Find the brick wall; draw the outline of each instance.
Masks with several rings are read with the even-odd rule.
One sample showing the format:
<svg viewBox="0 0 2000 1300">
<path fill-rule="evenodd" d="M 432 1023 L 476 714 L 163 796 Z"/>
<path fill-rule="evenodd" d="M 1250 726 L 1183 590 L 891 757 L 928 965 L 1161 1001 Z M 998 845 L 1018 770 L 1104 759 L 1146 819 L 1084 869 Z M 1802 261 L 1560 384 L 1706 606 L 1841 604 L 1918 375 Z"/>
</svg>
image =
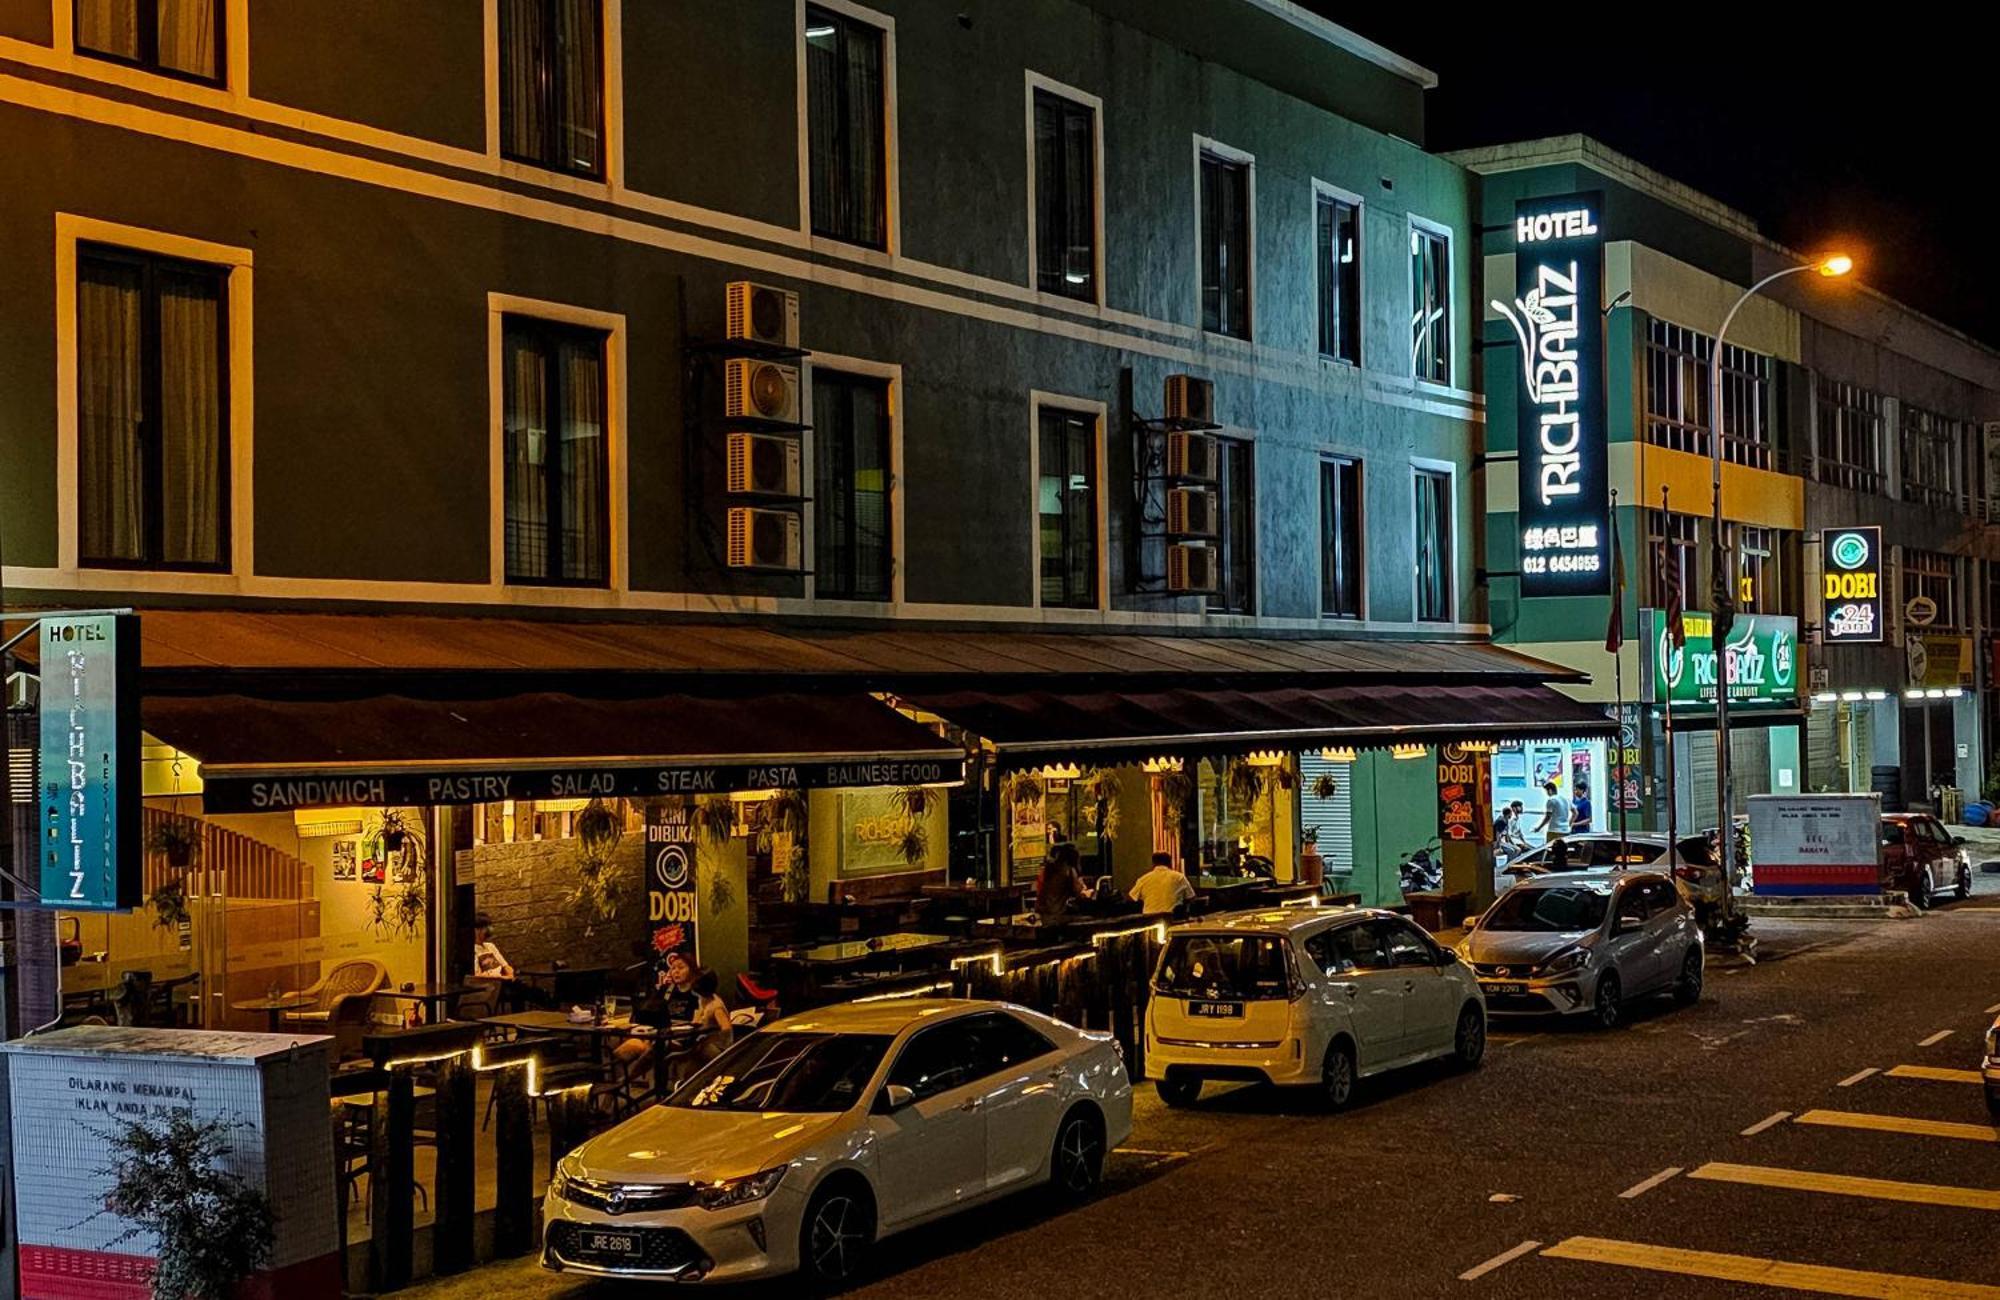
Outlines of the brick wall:
<svg viewBox="0 0 2000 1300">
<path fill-rule="evenodd" d="M 627 835 L 620 843 L 608 868 L 624 886 L 616 919 L 591 926 L 568 898 L 576 883 L 576 840 L 540 840 L 475 846 L 458 854 L 461 880 L 469 867 L 473 875 L 475 910 L 487 913 L 493 921 L 493 940 L 516 969 L 543 967 L 558 959 L 575 968 L 625 966 L 634 960 L 631 944 L 646 937 L 646 901 L 643 886 L 643 835 Z"/>
</svg>

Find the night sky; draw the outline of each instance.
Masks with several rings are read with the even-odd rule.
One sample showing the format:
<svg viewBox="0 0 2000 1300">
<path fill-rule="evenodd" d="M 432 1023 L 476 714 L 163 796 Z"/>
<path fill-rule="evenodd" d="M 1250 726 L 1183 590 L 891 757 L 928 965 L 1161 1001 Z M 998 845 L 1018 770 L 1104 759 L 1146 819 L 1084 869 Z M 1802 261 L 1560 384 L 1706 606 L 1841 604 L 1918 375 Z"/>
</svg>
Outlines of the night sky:
<svg viewBox="0 0 2000 1300">
<path fill-rule="evenodd" d="M 1838 245 L 1855 256 L 1861 280 L 1994 346 L 2000 346 L 2000 280 L 1992 255 L 2000 160 L 2000 65 L 1993 58 L 2000 11 L 1908 5 L 1904 21 L 1856 10 L 1852 30 L 1841 32 L 1842 10 L 1785 6 L 1790 15 L 1766 14 L 1749 4 L 1684 8 L 1488 5 L 1462 8 L 1301 0 L 1304 5 L 1437 72 L 1440 86 L 1428 95 L 1429 146 L 1436 151 L 1581 131 L 1750 215 L 1767 236 L 1806 252 Z M 1533 11 L 1537 21 L 1511 21 Z"/>
</svg>

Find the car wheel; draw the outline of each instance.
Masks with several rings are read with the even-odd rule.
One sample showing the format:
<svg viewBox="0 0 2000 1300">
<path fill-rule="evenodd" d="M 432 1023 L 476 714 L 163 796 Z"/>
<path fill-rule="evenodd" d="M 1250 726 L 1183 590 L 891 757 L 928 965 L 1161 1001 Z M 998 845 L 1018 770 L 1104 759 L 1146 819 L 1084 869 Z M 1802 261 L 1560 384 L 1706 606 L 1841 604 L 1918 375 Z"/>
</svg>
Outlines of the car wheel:
<svg viewBox="0 0 2000 1300">
<path fill-rule="evenodd" d="M 1193 1104 L 1198 1098 L 1202 1085 L 1200 1078 L 1171 1075 L 1155 1081 L 1155 1090 L 1162 1102 L 1170 1107 L 1180 1108 Z"/>
<path fill-rule="evenodd" d="M 811 1280 L 827 1287 L 853 1280 L 862 1269 L 874 1244 L 876 1215 L 873 1200 L 864 1187 L 852 1178 L 842 1178 L 818 1190 L 807 1205 L 801 1230 L 800 1269 Z"/>
<path fill-rule="evenodd" d="M 1329 1109 L 1336 1111 L 1345 1109 L 1352 1101 L 1356 1084 L 1356 1065 L 1353 1047 L 1344 1041 L 1335 1041 L 1329 1048 L 1324 1061 L 1322 1075 L 1322 1090 Z"/>
<path fill-rule="evenodd" d="M 1467 1005 L 1461 1012 L 1454 1038 L 1454 1060 L 1459 1067 L 1467 1069 L 1476 1068 L 1481 1062 L 1485 1053 L 1487 1037 L 1485 1017 L 1477 1006 Z"/>
<path fill-rule="evenodd" d="M 1919 870 L 1911 885 L 1910 896 L 1911 901 L 1919 910 L 1928 910 L 1934 901 L 1929 871 L 1927 867 Z"/>
<path fill-rule="evenodd" d="M 1066 1115 L 1058 1129 L 1051 1159 L 1051 1185 L 1059 1197 L 1078 1201 L 1088 1198 L 1097 1188 L 1101 1180 L 1106 1152 L 1102 1124 L 1088 1108 L 1079 1106 Z"/>
<path fill-rule="evenodd" d="M 1972 891 L 1971 874 L 1969 868 L 1962 866 L 1959 873 L 1956 893 L 1960 901 L 1970 898 Z"/>
<path fill-rule="evenodd" d="M 1704 962 L 1702 949 L 1698 945 L 1690 947 L 1683 961 L 1680 976 L 1673 989 L 1673 995 L 1676 1002 L 1685 1005 L 1691 1005 L 1699 1001 L 1704 984 Z"/>
<path fill-rule="evenodd" d="M 1592 1019 L 1594 1027 L 1601 1030 L 1608 1030 L 1616 1027 L 1622 1019 L 1622 991 L 1619 979 L 1615 972 L 1606 972 L 1598 981 L 1595 1000 L 1592 1011 Z"/>
</svg>

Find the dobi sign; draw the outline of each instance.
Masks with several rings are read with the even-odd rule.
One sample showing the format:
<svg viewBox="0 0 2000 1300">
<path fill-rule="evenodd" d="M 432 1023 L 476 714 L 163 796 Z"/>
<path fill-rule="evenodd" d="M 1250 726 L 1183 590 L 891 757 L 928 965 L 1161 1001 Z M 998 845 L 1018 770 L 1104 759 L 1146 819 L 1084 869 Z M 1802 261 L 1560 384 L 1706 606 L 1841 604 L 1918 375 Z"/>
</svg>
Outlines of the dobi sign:
<svg viewBox="0 0 2000 1300">
<path fill-rule="evenodd" d="M 1874 525 L 1825 530 L 1822 539 L 1823 575 L 1821 618 L 1823 644 L 1878 643 L 1884 639 L 1884 603 L 1881 578 L 1881 528 Z"/>
<path fill-rule="evenodd" d="M 698 900 L 696 881 L 696 830 L 687 807 L 657 809 L 647 826 L 648 898 L 651 946 L 656 959 L 664 959 L 668 953 L 685 950 L 692 960 L 698 960 L 697 930 Z"/>
</svg>

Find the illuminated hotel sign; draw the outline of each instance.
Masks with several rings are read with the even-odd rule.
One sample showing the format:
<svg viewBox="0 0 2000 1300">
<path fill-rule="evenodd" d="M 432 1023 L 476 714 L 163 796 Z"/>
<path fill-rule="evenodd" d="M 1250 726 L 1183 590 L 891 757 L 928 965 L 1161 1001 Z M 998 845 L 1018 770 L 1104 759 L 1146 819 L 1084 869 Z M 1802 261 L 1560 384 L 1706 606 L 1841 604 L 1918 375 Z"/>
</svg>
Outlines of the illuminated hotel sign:
<svg viewBox="0 0 2000 1300">
<path fill-rule="evenodd" d="M 1881 528 L 1874 526 L 1827 529 L 1823 534 L 1823 580 L 1821 614 L 1822 640 L 1824 644 L 1879 643 L 1884 639 L 1884 600 L 1882 591 Z"/>
<path fill-rule="evenodd" d="M 42 905 L 70 910 L 125 910 L 142 902 L 138 701 L 137 697 L 138 627 L 135 615 L 92 614 L 43 617 L 39 629 L 40 705 L 40 889 Z"/>
<path fill-rule="evenodd" d="M 1513 304 L 1495 300 L 1490 304 L 1511 325 L 1521 349 L 1517 379 L 1520 578 L 1524 596 L 1594 595 L 1609 592 L 1608 490 L 1603 366 L 1601 194 L 1593 192 L 1518 201 L 1515 224 L 1516 287 Z"/>
</svg>

